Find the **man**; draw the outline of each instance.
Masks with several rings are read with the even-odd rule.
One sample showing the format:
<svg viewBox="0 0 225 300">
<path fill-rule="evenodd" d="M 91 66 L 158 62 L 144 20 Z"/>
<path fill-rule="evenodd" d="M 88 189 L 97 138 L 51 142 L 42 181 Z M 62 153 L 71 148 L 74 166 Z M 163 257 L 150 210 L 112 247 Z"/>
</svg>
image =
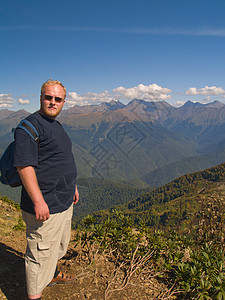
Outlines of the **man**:
<svg viewBox="0 0 225 300">
<path fill-rule="evenodd" d="M 77 171 L 76 166 L 72 152 L 72 145 L 70 140 L 60 123 L 55 119 L 64 106 L 66 94 L 66 90 L 62 83 L 56 80 L 49 80 L 42 85 L 40 100 L 40 110 L 26 118 L 34 125 L 39 135 L 39 144 L 35 141 L 23 130 L 18 128 L 15 133 L 15 145 L 14 166 L 16 166 L 23 184 L 21 195 L 21 207 L 23 219 L 26 224 L 27 249 L 25 259 L 26 278 L 27 290 L 29 299 L 41 299 L 41 295 L 44 288 L 49 284 L 62 283 L 66 283 L 75 279 L 75 275 L 67 275 L 57 270 L 57 261 L 65 255 L 70 238 L 71 228 L 71 221 L 73 210 L 73 204 L 77 203 L 79 199 L 79 195 L 76 184 Z"/>
</svg>

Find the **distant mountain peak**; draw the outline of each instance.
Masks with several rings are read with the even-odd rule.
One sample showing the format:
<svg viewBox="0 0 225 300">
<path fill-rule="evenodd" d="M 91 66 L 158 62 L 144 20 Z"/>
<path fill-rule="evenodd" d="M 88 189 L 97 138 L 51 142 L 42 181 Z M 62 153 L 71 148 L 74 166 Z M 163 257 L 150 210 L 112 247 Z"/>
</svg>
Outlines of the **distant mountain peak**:
<svg viewBox="0 0 225 300">
<path fill-rule="evenodd" d="M 216 100 L 212 102 L 207 104 L 206 106 L 209 107 L 220 108 L 225 106 L 224 104 L 217 100 Z"/>
<path fill-rule="evenodd" d="M 127 105 L 128 106 L 130 106 L 138 104 L 145 104 L 148 102 L 142 99 L 140 99 L 134 98 L 134 99 L 130 101 Z"/>
<path fill-rule="evenodd" d="M 114 105 L 119 103 L 123 104 L 119 101 L 120 100 L 114 99 L 109 102 L 107 103 L 111 103 L 109 104 Z"/>
<path fill-rule="evenodd" d="M 125 105 L 121 102 L 118 100 L 112 99 L 114 100 L 112 100 L 109 102 L 104 102 L 97 106 L 102 107 L 103 107 L 107 110 L 115 110 L 120 109 L 125 107 Z"/>
<path fill-rule="evenodd" d="M 128 103 L 126 107 L 127 107 L 128 110 L 133 109 L 134 107 L 138 108 L 138 107 L 147 109 L 148 110 L 152 110 L 152 111 L 160 109 L 161 110 L 166 110 L 170 108 L 175 108 L 172 105 L 167 102 L 163 100 L 155 101 L 148 101 L 140 99 L 134 99 Z"/>
<path fill-rule="evenodd" d="M 182 106 L 185 107 L 196 107 L 199 106 L 197 107 L 201 106 L 205 105 L 198 102 L 193 102 L 189 100 Z"/>
<path fill-rule="evenodd" d="M 193 102 L 189 100 L 182 106 L 186 108 L 189 107 L 209 107 L 220 108 L 225 106 L 224 104 L 217 100 L 213 101 L 214 102 L 207 103 Z"/>
<path fill-rule="evenodd" d="M 0 120 L 7 118 L 8 116 L 14 113 L 14 111 L 6 109 L 1 109 L 0 112 Z"/>
</svg>

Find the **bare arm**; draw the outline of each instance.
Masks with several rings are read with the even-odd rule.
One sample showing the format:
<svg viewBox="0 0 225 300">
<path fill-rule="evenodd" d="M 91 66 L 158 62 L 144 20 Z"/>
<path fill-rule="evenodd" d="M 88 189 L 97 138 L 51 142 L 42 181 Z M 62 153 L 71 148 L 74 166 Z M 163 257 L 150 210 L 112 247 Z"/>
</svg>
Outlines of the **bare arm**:
<svg viewBox="0 0 225 300">
<path fill-rule="evenodd" d="M 77 203 L 79 200 L 79 193 L 77 188 L 77 184 L 76 187 L 75 192 L 74 199 L 73 203 L 76 204 L 77 204 Z"/>
<path fill-rule="evenodd" d="M 38 220 L 44 221 L 48 219 L 49 217 L 49 210 L 48 206 L 45 201 L 38 185 L 36 174 L 34 168 L 31 166 L 28 166 L 24 167 L 17 167 L 18 172 L 20 176 L 22 183 L 31 199 L 34 205 L 34 208 L 37 221 Z"/>
</svg>

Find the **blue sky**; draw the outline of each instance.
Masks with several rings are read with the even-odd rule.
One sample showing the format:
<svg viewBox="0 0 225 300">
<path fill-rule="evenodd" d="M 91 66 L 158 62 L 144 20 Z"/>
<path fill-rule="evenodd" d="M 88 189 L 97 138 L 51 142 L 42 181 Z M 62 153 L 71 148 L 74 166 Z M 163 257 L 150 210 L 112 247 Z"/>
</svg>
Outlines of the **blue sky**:
<svg viewBox="0 0 225 300">
<path fill-rule="evenodd" d="M 149 101 L 164 100 L 174 105 L 180 105 L 188 100 L 206 103 L 216 100 L 225 102 L 225 0 L 213 0 L 159 0 L 155 1 L 147 0 L 68 0 L 63 1 L 55 0 L 8 0 L 1 1 L 0 16 L 0 30 L 1 50 L 0 63 L 1 68 L 0 89 L 0 109 L 6 108 L 14 110 L 23 109 L 32 112 L 39 108 L 40 85 L 49 78 L 61 80 L 65 85 L 68 92 L 66 104 L 67 108 L 75 105 L 94 104 L 115 99 L 127 103 L 135 97 Z"/>
</svg>

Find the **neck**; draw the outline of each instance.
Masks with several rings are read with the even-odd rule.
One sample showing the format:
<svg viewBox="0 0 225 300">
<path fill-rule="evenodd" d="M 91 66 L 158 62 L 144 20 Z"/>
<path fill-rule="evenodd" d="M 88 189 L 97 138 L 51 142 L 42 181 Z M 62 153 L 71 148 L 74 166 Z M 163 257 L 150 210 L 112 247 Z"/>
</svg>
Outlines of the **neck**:
<svg viewBox="0 0 225 300">
<path fill-rule="evenodd" d="M 47 115 L 44 113 L 43 112 L 41 109 L 37 112 L 46 118 L 50 119 L 51 120 L 55 120 L 56 117 L 52 117 Z"/>
</svg>

